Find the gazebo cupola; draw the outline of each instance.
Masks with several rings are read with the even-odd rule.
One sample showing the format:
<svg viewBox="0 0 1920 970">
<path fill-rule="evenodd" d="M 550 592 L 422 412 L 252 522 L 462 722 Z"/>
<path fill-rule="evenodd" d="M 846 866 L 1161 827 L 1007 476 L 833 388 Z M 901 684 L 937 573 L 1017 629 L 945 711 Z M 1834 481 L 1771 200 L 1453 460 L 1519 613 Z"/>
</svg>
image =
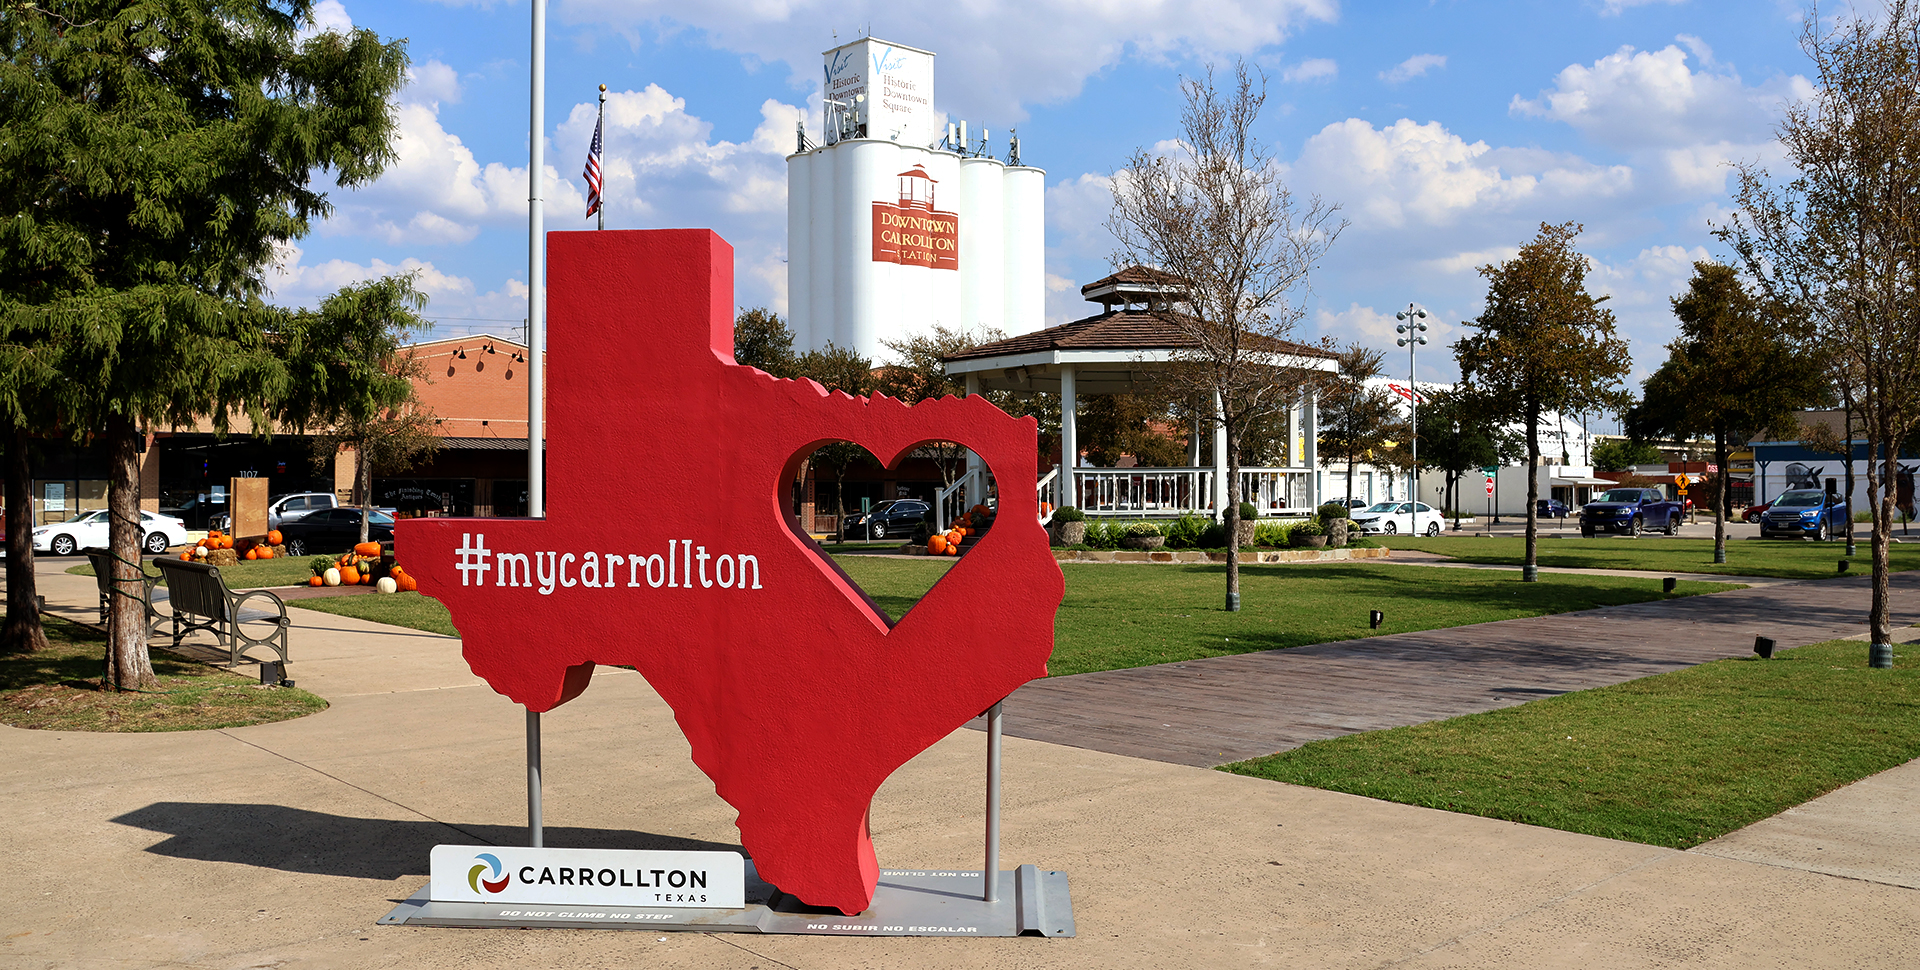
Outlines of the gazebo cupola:
<svg viewBox="0 0 1920 970">
<path fill-rule="evenodd" d="M 1085 285 L 1081 289 L 1083 297 L 1089 301 L 1101 304 L 1109 312 L 1114 312 L 1115 306 L 1129 310 L 1136 306 L 1151 312 L 1164 310 L 1185 299 L 1186 292 L 1181 279 L 1163 271 L 1135 264 L 1109 276 Z"/>
</svg>

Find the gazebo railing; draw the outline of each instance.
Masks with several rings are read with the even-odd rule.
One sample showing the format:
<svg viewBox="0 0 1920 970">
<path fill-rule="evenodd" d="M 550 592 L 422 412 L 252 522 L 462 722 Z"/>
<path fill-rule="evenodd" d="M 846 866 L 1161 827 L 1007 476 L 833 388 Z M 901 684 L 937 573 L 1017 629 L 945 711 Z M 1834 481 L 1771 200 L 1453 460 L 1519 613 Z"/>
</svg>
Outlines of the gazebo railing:
<svg viewBox="0 0 1920 970">
<path fill-rule="evenodd" d="M 1184 514 L 1213 515 L 1214 467 L 1178 467 L 1174 468 L 1075 468 L 1069 474 L 1062 469 L 1061 505 L 1072 505 L 1091 515 L 1126 516 L 1172 516 Z M 1241 468 L 1242 500 L 1253 503 L 1263 516 L 1310 511 L 1309 471 L 1283 468 Z"/>
</svg>

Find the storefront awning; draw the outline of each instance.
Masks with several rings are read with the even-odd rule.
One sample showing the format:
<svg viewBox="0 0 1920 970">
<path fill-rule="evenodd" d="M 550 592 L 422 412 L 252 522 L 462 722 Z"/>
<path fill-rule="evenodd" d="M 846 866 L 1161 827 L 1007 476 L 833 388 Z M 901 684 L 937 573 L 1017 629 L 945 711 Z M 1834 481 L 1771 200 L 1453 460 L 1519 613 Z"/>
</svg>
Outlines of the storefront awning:
<svg viewBox="0 0 1920 970">
<path fill-rule="evenodd" d="M 1567 478 L 1555 477 L 1550 479 L 1550 484 L 1556 486 L 1617 486 L 1618 482 L 1611 480 L 1592 478 Z"/>
</svg>

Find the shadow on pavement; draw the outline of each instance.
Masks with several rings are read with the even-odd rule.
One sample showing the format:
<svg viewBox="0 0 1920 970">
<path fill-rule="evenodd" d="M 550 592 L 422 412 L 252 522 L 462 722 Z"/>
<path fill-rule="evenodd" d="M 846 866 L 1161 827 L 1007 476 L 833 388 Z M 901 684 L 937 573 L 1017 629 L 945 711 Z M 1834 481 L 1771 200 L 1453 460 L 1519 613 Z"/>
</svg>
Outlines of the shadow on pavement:
<svg viewBox="0 0 1920 970">
<path fill-rule="evenodd" d="M 293 872 L 388 880 L 410 875 L 427 876 L 430 849 L 439 844 L 525 845 L 526 829 L 520 826 L 445 823 L 428 820 L 397 820 L 340 816 L 271 804 L 159 802 L 114 818 L 116 823 L 169 835 L 146 851 L 176 858 L 239 864 Z M 548 826 L 543 834 L 548 847 L 747 852 L 738 845 L 633 831 Z"/>
</svg>

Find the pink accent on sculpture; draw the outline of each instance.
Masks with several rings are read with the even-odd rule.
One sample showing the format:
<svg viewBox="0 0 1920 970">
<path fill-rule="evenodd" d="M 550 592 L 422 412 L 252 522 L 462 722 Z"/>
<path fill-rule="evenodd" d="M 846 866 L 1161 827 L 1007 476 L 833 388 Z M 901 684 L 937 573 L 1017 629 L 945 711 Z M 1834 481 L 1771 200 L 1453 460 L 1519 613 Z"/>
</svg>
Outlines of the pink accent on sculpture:
<svg viewBox="0 0 1920 970">
<path fill-rule="evenodd" d="M 547 506 L 546 519 L 410 519 L 396 525 L 397 552 L 424 591 L 448 605 L 470 666 L 496 690 L 534 711 L 550 710 L 586 689 L 594 663 L 634 665 L 671 706 L 697 763 L 739 815 L 738 826 L 761 877 L 808 904 L 859 913 L 871 903 L 879 870 L 864 820 L 872 797 L 891 772 L 1045 670 L 1064 582 L 1036 518 L 1036 424 L 1007 416 L 982 398 L 944 398 L 909 406 L 882 396 L 855 398 L 808 381 L 779 380 L 732 360 L 732 247 L 706 230 L 553 233 L 550 237 Z M 997 523 L 922 600 L 894 624 L 801 530 L 789 510 L 794 473 L 818 446 L 835 440 L 858 443 L 891 466 L 923 442 L 953 440 L 974 449 L 1001 483 Z"/>
</svg>

